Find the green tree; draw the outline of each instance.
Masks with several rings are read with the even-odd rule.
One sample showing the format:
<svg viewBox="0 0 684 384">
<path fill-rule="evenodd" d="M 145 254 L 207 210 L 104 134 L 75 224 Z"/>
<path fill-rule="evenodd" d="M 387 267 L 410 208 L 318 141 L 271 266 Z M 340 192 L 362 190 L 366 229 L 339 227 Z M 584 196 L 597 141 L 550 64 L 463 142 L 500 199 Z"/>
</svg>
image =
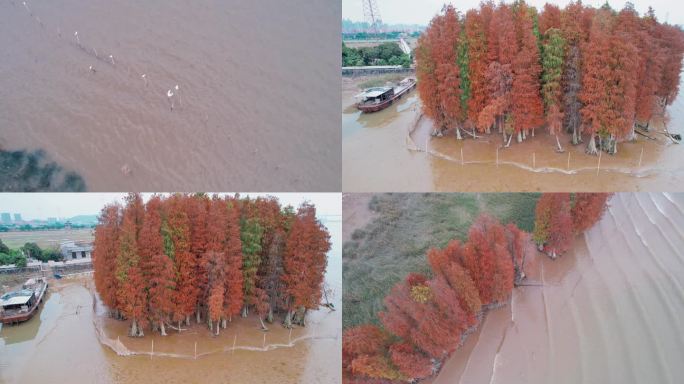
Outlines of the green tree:
<svg viewBox="0 0 684 384">
<path fill-rule="evenodd" d="M 550 133 L 555 135 L 559 152 L 563 150 L 558 137 L 558 133 L 562 130 L 563 114 L 561 111 L 562 95 L 562 79 L 564 64 L 566 42 L 560 30 L 555 28 L 550 28 L 546 33 L 546 40 L 543 46 L 542 53 L 542 95 L 544 103 L 546 119 Z"/>
<path fill-rule="evenodd" d="M 263 228 L 256 218 L 248 218 L 242 221 L 241 237 L 243 257 L 243 267 L 242 269 L 244 278 L 243 283 L 245 302 L 242 312 L 243 317 L 247 316 L 248 306 L 257 304 L 256 289 L 256 280 L 261 260 L 260 254 L 262 249 L 261 244 L 263 233 Z"/>
<path fill-rule="evenodd" d="M 50 260 L 55 261 L 60 261 L 64 258 L 63 257 L 59 250 L 55 248 L 45 248 L 47 249 L 43 249 L 41 255 L 39 259 L 43 262 L 46 262 Z"/>
<path fill-rule="evenodd" d="M 28 242 L 24 244 L 24 245 L 21 249 L 27 257 L 36 259 L 41 260 L 42 256 L 42 249 L 34 242 Z"/>
<path fill-rule="evenodd" d="M 10 249 L 3 243 L 1 239 L 0 240 L 0 253 L 4 254 L 8 254 L 10 253 Z"/>
<path fill-rule="evenodd" d="M 20 255 L 14 259 L 14 263 L 16 267 L 20 267 L 22 268 L 27 266 L 27 260 L 25 256 L 21 255 Z"/>
</svg>

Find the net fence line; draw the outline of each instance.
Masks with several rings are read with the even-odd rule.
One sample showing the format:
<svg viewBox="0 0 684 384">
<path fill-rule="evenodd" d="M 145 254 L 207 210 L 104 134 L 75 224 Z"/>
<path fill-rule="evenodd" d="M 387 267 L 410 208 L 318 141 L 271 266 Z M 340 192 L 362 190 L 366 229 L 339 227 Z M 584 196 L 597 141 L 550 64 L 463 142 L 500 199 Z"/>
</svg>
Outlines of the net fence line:
<svg viewBox="0 0 684 384">
<path fill-rule="evenodd" d="M 318 340 L 339 340 L 339 331 L 334 335 L 317 335 L 316 330 L 319 324 L 318 322 L 310 322 L 314 327 L 312 333 L 290 339 L 288 343 L 280 343 L 266 344 L 267 333 L 264 333 L 264 339 L 262 347 L 237 344 L 238 334 L 234 335 L 232 345 L 219 348 L 214 348 L 207 351 L 197 352 L 197 348 L 201 346 L 200 342 L 194 342 L 194 353 L 177 353 L 158 351 L 154 351 L 154 340 L 151 341 L 149 350 L 145 350 L 131 349 L 122 342 L 119 335 L 115 339 L 108 336 L 104 330 L 103 324 L 97 312 L 97 299 L 95 293 L 92 293 L 93 326 L 94 326 L 96 337 L 101 344 L 108 347 L 119 356 L 134 356 L 136 355 L 186 359 L 196 359 L 229 352 L 241 351 L 266 352 L 279 349 L 292 348 L 303 342 L 310 342 Z M 188 344 L 190 348 L 193 344 Z"/>
</svg>

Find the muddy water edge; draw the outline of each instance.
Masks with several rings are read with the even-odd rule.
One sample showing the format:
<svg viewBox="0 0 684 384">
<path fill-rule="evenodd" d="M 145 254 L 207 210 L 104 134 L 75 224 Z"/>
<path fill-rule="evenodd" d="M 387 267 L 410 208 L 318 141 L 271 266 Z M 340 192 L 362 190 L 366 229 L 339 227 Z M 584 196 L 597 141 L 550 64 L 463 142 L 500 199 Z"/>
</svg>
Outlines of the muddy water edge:
<svg viewBox="0 0 684 384">
<path fill-rule="evenodd" d="M 565 153 L 554 152 L 555 139 L 542 129 L 538 129 L 535 136 L 522 143 L 512 143 L 510 148 L 502 148 L 502 137 L 496 134 L 488 135 L 476 140 L 470 139 L 459 141 L 452 135 L 440 138 L 431 138 L 432 122 L 424 116 L 414 125 L 420 113 L 420 103 L 416 90 L 384 111 L 364 115 L 354 107 L 354 95 L 360 91 L 360 85 L 373 77 L 346 78 L 342 80 L 343 185 L 346 192 L 379 192 L 383 191 L 412 192 L 440 191 L 489 192 L 514 191 L 650 191 L 679 190 L 684 184 L 684 147 L 673 143 L 660 133 L 664 126 L 656 119 L 649 134 L 654 140 L 637 135 L 637 141 L 619 144 L 617 155 L 602 155 L 600 165 L 598 157 L 584 154 L 584 145 L 572 146 L 568 135 L 562 135 L 561 140 Z M 684 115 L 684 96 L 680 95 L 667 110 L 670 132 L 680 133 Z"/>
<path fill-rule="evenodd" d="M 554 261 L 539 253 L 525 265 L 528 281 L 538 285 L 518 287 L 514 290 L 511 305 L 488 313 L 479 331 L 468 339 L 465 346 L 450 357 L 432 383 L 547 383 L 608 382 L 637 383 L 648 382 L 677 383 L 684 373 L 681 361 L 684 344 L 684 327 L 680 320 L 684 314 L 684 259 L 679 251 L 684 245 L 684 194 L 642 193 L 619 193 L 610 200 L 608 210 L 601 221 L 577 240 L 572 251 Z"/>
</svg>

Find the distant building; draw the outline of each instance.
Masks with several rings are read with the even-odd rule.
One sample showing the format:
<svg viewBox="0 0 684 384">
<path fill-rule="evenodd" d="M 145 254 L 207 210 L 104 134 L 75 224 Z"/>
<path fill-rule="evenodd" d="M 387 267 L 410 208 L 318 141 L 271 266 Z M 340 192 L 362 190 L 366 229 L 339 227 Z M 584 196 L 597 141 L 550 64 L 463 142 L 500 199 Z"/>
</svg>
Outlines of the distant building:
<svg viewBox="0 0 684 384">
<path fill-rule="evenodd" d="M 21 214 L 17 213 L 15 213 L 14 216 L 14 221 L 17 222 L 21 222 L 22 220 Z"/>
<path fill-rule="evenodd" d="M 60 243 L 60 251 L 65 261 L 66 260 L 74 260 L 91 259 L 91 254 L 93 249 L 93 245 L 94 244 L 90 243 L 71 241 L 64 241 Z"/>
<path fill-rule="evenodd" d="M 3 224 L 11 224 L 11 214 L 7 212 L 3 212 L 0 216 L 0 219 Z"/>
<path fill-rule="evenodd" d="M 47 222 L 48 220 L 48 224 L 55 224 L 57 222 L 57 218 L 55 217 L 48 217 Z"/>
</svg>

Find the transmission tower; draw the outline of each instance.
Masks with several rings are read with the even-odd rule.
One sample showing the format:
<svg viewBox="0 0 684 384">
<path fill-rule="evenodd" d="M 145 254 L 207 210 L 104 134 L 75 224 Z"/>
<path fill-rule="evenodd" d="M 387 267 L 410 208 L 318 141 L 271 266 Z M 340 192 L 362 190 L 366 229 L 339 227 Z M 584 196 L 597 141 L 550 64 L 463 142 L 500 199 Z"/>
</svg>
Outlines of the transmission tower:
<svg viewBox="0 0 684 384">
<path fill-rule="evenodd" d="M 381 32 L 381 28 L 382 22 L 378 6 L 376 0 L 362 0 L 363 6 L 364 17 L 364 21 L 369 24 L 369 32 L 377 36 Z"/>
</svg>

